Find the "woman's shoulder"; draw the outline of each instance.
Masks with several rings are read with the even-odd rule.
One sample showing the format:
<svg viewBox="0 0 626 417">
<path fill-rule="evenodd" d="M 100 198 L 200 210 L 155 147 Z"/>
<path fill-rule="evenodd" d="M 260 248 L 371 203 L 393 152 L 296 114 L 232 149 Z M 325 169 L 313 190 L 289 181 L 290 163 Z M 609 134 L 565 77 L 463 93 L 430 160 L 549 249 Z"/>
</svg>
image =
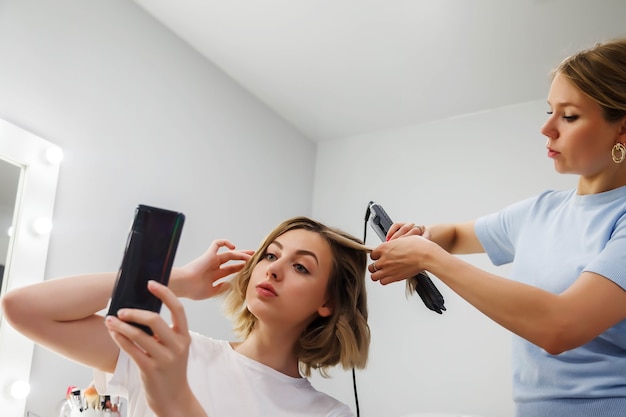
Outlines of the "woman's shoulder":
<svg viewBox="0 0 626 417">
<path fill-rule="evenodd" d="M 230 342 L 225 340 L 216 339 L 191 331 L 190 332 L 191 342 L 190 351 L 197 350 L 203 352 L 209 352 L 213 353 L 220 352 L 226 352 L 232 350 L 230 346 Z"/>
</svg>

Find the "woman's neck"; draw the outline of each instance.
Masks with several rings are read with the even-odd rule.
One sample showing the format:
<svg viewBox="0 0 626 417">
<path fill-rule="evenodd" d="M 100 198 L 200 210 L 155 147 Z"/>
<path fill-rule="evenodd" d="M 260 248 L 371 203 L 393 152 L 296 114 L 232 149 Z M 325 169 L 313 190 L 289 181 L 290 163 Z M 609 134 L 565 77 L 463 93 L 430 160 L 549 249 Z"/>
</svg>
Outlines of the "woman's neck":
<svg viewBox="0 0 626 417">
<path fill-rule="evenodd" d="M 255 328 L 251 333 L 243 342 L 235 343 L 231 343 L 232 348 L 239 353 L 276 370 L 286 375 L 297 378 L 301 377 L 298 366 L 299 362 L 294 350 L 297 339 L 290 335 L 287 335 L 284 330 L 277 332 L 262 331 L 261 329 Z"/>
</svg>

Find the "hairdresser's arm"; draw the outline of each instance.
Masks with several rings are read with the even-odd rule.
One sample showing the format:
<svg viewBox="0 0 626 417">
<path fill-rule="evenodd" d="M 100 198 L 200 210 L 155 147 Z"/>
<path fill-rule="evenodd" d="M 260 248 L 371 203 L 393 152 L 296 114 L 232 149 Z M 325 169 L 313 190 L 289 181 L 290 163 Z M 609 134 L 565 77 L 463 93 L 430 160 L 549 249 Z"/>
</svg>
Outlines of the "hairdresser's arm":
<svg viewBox="0 0 626 417">
<path fill-rule="evenodd" d="M 455 224 L 438 224 L 426 227 L 424 226 L 417 226 L 413 223 L 395 223 L 391 226 L 387 236 L 387 240 L 392 240 L 403 236 L 420 235 L 436 243 L 450 253 L 459 254 L 484 253 L 484 250 L 474 230 L 474 221 Z"/>
<path fill-rule="evenodd" d="M 420 236 L 408 236 L 383 243 L 372 251 L 371 257 L 376 260 L 376 272 L 372 273 L 372 279 L 387 284 L 415 274 L 420 271 L 427 270 L 436 276 L 455 292 L 493 320 L 518 335 L 541 347 L 551 354 L 557 354 L 588 342 L 610 327 L 626 318 L 626 292 L 610 280 L 596 274 L 585 272 L 566 290 L 560 294 L 555 294 L 492 274 L 478 268 L 449 253 L 446 249 Z M 434 240 L 438 238 L 453 249 L 458 248 L 453 239 L 441 238 L 445 235 L 433 229 Z M 460 245 L 466 249 L 472 246 Z"/>
<path fill-rule="evenodd" d="M 110 337 L 103 323 L 104 318 L 96 313 L 105 308 L 110 297 L 116 276 L 112 273 L 75 276 L 50 280 L 12 290 L 3 297 L 2 304 L 4 316 L 15 329 L 42 346 L 80 363 L 105 371 L 113 371 L 116 363 L 119 350 Z"/>
</svg>

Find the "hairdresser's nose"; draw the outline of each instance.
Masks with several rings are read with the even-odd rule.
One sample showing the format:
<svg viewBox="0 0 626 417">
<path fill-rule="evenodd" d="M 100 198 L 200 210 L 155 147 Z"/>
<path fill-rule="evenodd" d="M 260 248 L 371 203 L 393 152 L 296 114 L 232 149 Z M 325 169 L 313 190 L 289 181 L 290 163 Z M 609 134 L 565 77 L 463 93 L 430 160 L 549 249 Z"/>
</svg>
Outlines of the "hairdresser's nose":
<svg viewBox="0 0 626 417">
<path fill-rule="evenodd" d="M 555 125 L 555 122 L 553 118 L 555 116 L 551 115 L 548 119 L 543 125 L 540 130 L 543 135 L 550 139 L 557 139 L 559 135 L 558 130 Z"/>
</svg>

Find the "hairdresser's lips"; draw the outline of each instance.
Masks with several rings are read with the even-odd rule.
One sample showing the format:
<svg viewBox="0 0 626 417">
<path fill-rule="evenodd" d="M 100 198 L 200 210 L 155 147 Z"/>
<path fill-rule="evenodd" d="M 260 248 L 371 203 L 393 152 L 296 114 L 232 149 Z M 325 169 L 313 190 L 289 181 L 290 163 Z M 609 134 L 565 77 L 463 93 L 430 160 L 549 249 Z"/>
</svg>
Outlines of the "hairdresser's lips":
<svg viewBox="0 0 626 417">
<path fill-rule="evenodd" d="M 559 156 L 560 154 L 560 152 L 558 152 L 550 148 L 548 148 L 547 156 L 550 158 L 555 158 Z"/>
<path fill-rule="evenodd" d="M 275 290 L 273 286 L 269 283 L 265 282 L 261 283 L 256 286 L 256 291 L 260 296 L 267 297 L 275 297 L 278 295 Z"/>
</svg>

